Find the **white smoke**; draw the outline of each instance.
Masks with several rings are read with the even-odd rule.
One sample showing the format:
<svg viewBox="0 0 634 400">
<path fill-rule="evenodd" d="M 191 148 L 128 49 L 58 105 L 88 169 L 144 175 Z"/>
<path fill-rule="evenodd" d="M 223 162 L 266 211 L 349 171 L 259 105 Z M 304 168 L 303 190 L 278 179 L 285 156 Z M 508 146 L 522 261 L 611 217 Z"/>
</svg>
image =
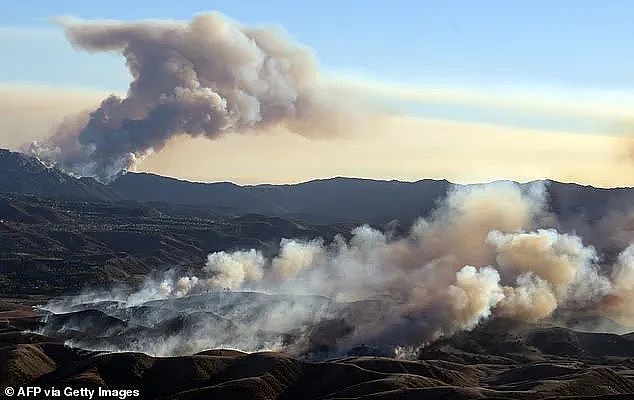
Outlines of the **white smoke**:
<svg viewBox="0 0 634 400">
<path fill-rule="evenodd" d="M 510 234 L 503 234 L 497 231 L 492 231 L 488 236 L 488 242 L 496 248 L 496 265 L 507 276 L 513 277 L 526 273 L 532 273 L 550 284 L 560 304 L 571 303 L 577 306 L 582 306 L 603 296 L 610 290 L 610 283 L 607 278 L 598 274 L 598 257 L 593 247 L 583 245 L 581 238 L 572 235 L 559 233 L 552 229 L 545 230 L 541 229 L 534 232 Z"/>
<path fill-rule="evenodd" d="M 514 286 L 504 286 L 504 297 L 496 309 L 496 313 L 501 316 L 524 321 L 535 322 L 549 316 L 557 309 L 558 303 L 552 287 L 549 282 L 532 273 L 526 273 L 518 276 Z"/>
<path fill-rule="evenodd" d="M 304 269 L 318 262 L 319 258 L 323 256 L 323 240 L 319 239 L 306 242 L 290 239 L 282 239 L 280 246 L 280 254 L 272 260 L 271 267 L 271 271 L 274 281 L 280 283 L 289 280 L 295 279 Z"/>
<path fill-rule="evenodd" d="M 250 284 L 261 280 L 263 275 L 263 268 L 265 260 L 261 253 L 254 249 L 247 251 L 239 251 L 228 253 L 223 251 L 209 254 L 205 270 L 213 276 L 206 283 L 213 288 L 224 288 L 228 289 L 235 288 L 242 288 Z"/>
<path fill-rule="evenodd" d="M 283 302 L 262 310 L 251 320 L 247 333 L 257 336 L 255 332 L 294 332 L 301 337 L 290 345 L 283 345 L 283 339 L 275 340 L 280 346 L 300 353 L 315 346 L 316 337 L 333 339 L 326 345 L 336 351 L 363 343 L 394 348 L 409 348 L 461 330 L 469 330 L 488 318 L 503 317 L 532 321 L 551 317 L 558 311 L 593 310 L 598 315 L 634 315 L 629 305 L 634 294 L 634 246 L 627 247 L 613 267 L 601 265 L 601 259 L 593 247 L 585 245 L 577 235 L 559 232 L 552 227 L 556 222 L 546 210 L 545 188 L 536 184 L 523 189 L 514 183 L 499 183 L 454 189 L 429 218 L 419 220 L 405 237 L 395 238 L 367 225 L 355 228 L 349 241 L 339 236 L 329 243 L 321 240 L 282 239 L 278 255 L 267 259 L 256 249 L 211 253 L 199 276 L 180 276 L 170 273 L 161 280 L 148 280 L 141 290 L 122 299 L 129 304 L 139 304 L 155 299 L 173 299 L 203 293 L 217 293 L 224 290 L 259 292 L 283 297 Z M 241 297 L 239 315 L 252 313 Z M 208 304 L 215 311 L 228 309 Z M 230 320 L 239 314 L 222 315 Z M 305 299 L 298 303 L 287 299 Z M 251 342 L 249 348 L 259 347 Z"/>
<path fill-rule="evenodd" d="M 499 284 L 500 278 L 499 272 L 491 267 L 484 267 L 479 270 L 472 266 L 466 266 L 456 273 L 456 283 L 449 286 L 448 291 L 448 295 L 453 313 L 453 318 L 458 327 L 465 329 L 470 329 L 474 327 L 483 319 L 488 318 L 491 314 L 492 310 L 504 297 L 503 291 Z"/>
<path fill-rule="evenodd" d="M 612 270 L 611 279 L 613 283 L 614 289 L 611 294 L 612 296 L 605 302 L 604 306 L 607 311 L 608 315 L 625 324 L 634 325 L 634 253 L 634 243 L 633 243 L 620 253 Z"/>
</svg>

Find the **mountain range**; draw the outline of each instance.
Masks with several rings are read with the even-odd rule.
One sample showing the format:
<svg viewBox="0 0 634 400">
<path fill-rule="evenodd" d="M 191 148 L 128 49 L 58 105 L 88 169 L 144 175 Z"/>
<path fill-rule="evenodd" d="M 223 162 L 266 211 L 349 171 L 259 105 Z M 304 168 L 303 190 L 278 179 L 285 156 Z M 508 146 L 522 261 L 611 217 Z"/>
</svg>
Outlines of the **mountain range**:
<svg viewBox="0 0 634 400">
<path fill-rule="evenodd" d="M 0 293 L 63 293 L 76 292 L 87 286 L 142 279 L 153 271 L 176 267 L 201 268 L 210 252 L 252 248 L 260 249 L 267 256 L 277 254 L 281 238 L 311 239 L 320 237 L 328 241 L 338 234 L 348 238 L 354 227 L 365 223 L 397 235 L 406 233 L 417 217 L 429 215 L 455 185 L 445 180 L 424 180 L 409 182 L 346 178 L 332 178 L 287 185 L 239 185 L 231 183 L 197 183 L 145 173 L 126 173 L 107 185 L 90 178 L 77 178 L 45 165 L 34 157 L 0 149 Z M 595 246 L 606 262 L 612 262 L 618 253 L 634 239 L 634 188 L 603 189 L 567 183 L 544 181 L 550 210 L 556 217 L 557 228 L 564 232 L 578 232 L 587 243 Z"/>
<path fill-rule="evenodd" d="M 25 385 L 106 388 L 113 390 L 139 389 L 139 398 L 190 399 L 208 398 L 265 399 L 526 399 L 631 399 L 634 395 L 633 334 L 595 333 L 604 330 L 621 333 L 630 331 L 614 321 L 589 314 L 576 316 L 560 326 L 561 320 L 529 323 L 497 318 L 485 321 L 472 330 L 447 336 L 418 349 L 403 348 L 400 356 L 378 352 L 373 346 L 359 345 L 337 358 L 313 362 L 309 357 L 273 352 L 246 353 L 221 348 L 161 354 L 152 342 L 193 344 L 202 331 L 207 339 L 238 338 L 235 328 L 249 323 L 251 317 L 285 302 L 300 304 L 305 299 L 244 292 L 207 292 L 170 301 L 151 301 L 126 308 L 113 301 L 78 304 L 56 313 L 37 306 L 59 296 L 71 296 L 87 289 L 137 283 L 173 268 L 188 274 L 200 272 L 209 252 L 256 248 L 266 257 L 278 253 L 281 238 L 309 239 L 320 237 L 330 242 L 337 234 L 348 238 L 355 225 L 366 223 L 398 235 L 406 232 L 417 217 L 429 215 L 456 185 L 444 180 L 386 181 L 338 177 L 288 185 L 238 185 L 231 183 L 196 183 L 145 173 L 126 173 L 107 185 L 90 178 L 76 178 L 22 153 L 0 150 L 0 381 L 1 387 Z M 544 180 L 549 209 L 562 232 L 577 232 L 596 247 L 606 262 L 634 238 L 634 188 L 605 189 Z M 310 354 L 326 353 L 346 330 L 320 328 L 345 326 L 351 312 L 317 327 L 308 337 Z M 356 317 L 362 310 L 372 315 L 376 311 L 369 303 L 353 302 Z M 101 351 L 122 343 L 138 352 Z M 254 337 L 262 341 L 282 333 L 258 331 Z M 292 333 L 284 333 L 284 341 L 293 339 Z"/>
<path fill-rule="evenodd" d="M 275 185 L 268 184 L 254 185 L 239 185 L 227 182 L 203 183 L 186 181 L 148 173 L 125 173 L 107 185 L 90 178 L 75 178 L 56 169 L 48 167 L 35 158 L 24 154 L 0 149 L 0 192 L 67 200 L 100 201 L 106 202 L 129 201 L 200 207 L 233 216 L 251 213 L 292 218 L 314 223 L 351 222 L 383 224 L 396 219 L 406 224 L 418 217 L 427 215 L 445 195 L 452 186 L 459 186 L 444 180 L 425 179 L 413 182 L 391 181 L 340 177 L 314 180 L 297 184 Z M 634 203 L 634 188 L 618 188 L 604 189 L 570 183 L 545 180 L 551 210 L 563 219 L 575 215 L 591 221 L 603 217 L 608 210 L 624 210 Z"/>
</svg>

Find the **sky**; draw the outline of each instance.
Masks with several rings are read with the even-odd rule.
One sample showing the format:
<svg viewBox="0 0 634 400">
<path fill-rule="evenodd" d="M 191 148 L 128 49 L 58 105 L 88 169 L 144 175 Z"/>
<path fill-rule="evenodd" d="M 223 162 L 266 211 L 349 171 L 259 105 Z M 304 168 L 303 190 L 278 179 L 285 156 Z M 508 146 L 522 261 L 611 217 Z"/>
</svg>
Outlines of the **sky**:
<svg viewBox="0 0 634 400">
<path fill-rule="evenodd" d="M 393 114 L 381 128 L 369 128 L 341 138 L 312 140 L 283 131 L 250 137 L 229 135 L 217 140 L 178 138 L 162 152 L 141 161 L 135 168 L 193 180 L 285 183 L 339 175 L 387 179 L 445 178 L 462 183 L 500 179 L 526 180 L 549 178 L 605 186 L 634 185 L 634 168 L 628 158 L 634 111 L 634 23 L 634 1 L 556 1 L 509 2 L 497 1 L 391 2 L 331 1 L 262 1 L 240 2 L 212 1 L 112 1 L 108 2 L 0 0 L 0 96 L 0 146 L 18 149 L 27 142 L 45 137 L 65 116 L 92 107 L 110 93 L 124 94 L 131 79 L 120 54 L 83 52 L 71 46 L 54 19 L 65 16 L 93 19 L 133 20 L 146 19 L 188 20 L 198 13 L 216 10 L 246 25 L 273 25 L 283 28 L 296 41 L 313 49 L 325 79 Z"/>
</svg>

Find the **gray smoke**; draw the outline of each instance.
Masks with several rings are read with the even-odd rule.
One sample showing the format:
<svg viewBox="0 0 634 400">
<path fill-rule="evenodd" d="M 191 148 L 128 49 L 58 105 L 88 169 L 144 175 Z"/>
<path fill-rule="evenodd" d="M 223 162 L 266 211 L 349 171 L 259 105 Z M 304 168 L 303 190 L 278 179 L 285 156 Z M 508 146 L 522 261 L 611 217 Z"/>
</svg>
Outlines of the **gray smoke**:
<svg viewBox="0 0 634 400">
<path fill-rule="evenodd" d="M 89 114 L 78 116 L 62 124 L 54 135 L 46 142 L 32 144 L 31 151 L 40 158 L 72 174 L 93 177 L 106 182 L 147 154 L 160 151 L 173 136 L 181 134 L 214 138 L 229 132 L 242 132 L 283 123 L 294 132 L 305 135 L 325 134 L 336 130 L 347 114 L 320 83 L 316 60 L 310 50 L 295 43 L 278 29 L 246 27 L 218 13 L 196 15 L 190 22 L 106 22 L 62 21 L 67 38 L 77 48 L 92 52 L 117 52 L 124 56 L 133 79 L 125 97 L 111 96 L 103 100 L 100 106 Z"/>
<path fill-rule="evenodd" d="M 339 236 L 329 243 L 319 239 L 309 240 L 283 239 L 277 256 L 268 258 L 256 249 L 212 253 L 197 276 L 180 276 L 172 272 L 159 279 L 148 279 L 141 289 L 132 293 L 120 292 L 91 293 L 47 308 L 56 312 L 73 310 L 73 306 L 98 307 L 104 300 L 117 302 L 116 310 L 152 305 L 182 312 L 210 312 L 236 324 L 228 334 L 201 335 L 220 326 L 216 320 L 198 325 L 196 330 L 170 336 L 167 347 L 164 335 L 136 337 L 134 350 L 165 355 L 225 346 L 249 350 L 276 349 L 302 355 L 310 354 L 317 348 L 327 348 L 331 355 L 343 353 L 361 344 L 375 346 L 389 353 L 423 345 L 440 337 L 473 328 L 486 319 L 500 316 L 532 322 L 554 317 L 556 313 L 589 312 L 628 323 L 634 316 L 632 309 L 634 246 L 624 248 L 614 265 L 604 265 L 595 248 L 584 244 L 579 236 L 560 232 L 551 227 L 557 223 L 547 211 L 544 186 L 537 184 L 523 188 L 510 182 L 454 188 L 429 219 L 420 219 L 405 237 L 397 238 L 368 226 L 361 226 L 353 230 L 349 241 Z M 126 344 L 80 342 L 74 344 L 92 348 L 130 350 Z M 122 315 L 110 309 L 110 315 Z"/>
</svg>

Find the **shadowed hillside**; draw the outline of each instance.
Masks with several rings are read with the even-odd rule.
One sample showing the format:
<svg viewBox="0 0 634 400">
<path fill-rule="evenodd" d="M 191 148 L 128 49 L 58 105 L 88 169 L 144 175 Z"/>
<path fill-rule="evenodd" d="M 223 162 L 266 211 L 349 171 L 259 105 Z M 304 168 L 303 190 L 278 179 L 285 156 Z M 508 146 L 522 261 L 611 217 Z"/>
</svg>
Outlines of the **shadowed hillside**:
<svg viewBox="0 0 634 400">
<path fill-rule="evenodd" d="M 74 178 L 54 168 L 49 168 L 33 157 L 23 154 L 0 149 L 0 191 L 4 193 L 15 193 L 76 200 L 88 200 L 113 201 L 121 199 L 113 191 L 91 178 Z"/>
<path fill-rule="evenodd" d="M 354 226 L 369 223 L 399 235 L 407 231 L 416 218 L 428 215 L 446 196 L 452 185 L 446 181 L 423 180 L 417 182 L 381 181 L 346 178 L 323 179 L 292 185 L 269 185 L 241 186 L 229 183 L 194 183 L 148 174 L 126 173 L 107 186 L 92 179 L 78 179 L 46 166 L 36 159 L 23 154 L 2 150 L 0 154 L 0 255 L 3 274 L 0 278 L 0 291 L 26 293 L 61 290 L 78 290 L 81 286 L 136 279 L 154 270 L 182 266 L 201 267 L 208 252 L 246 248 L 257 248 L 268 254 L 275 252 L 281 238 L 317 238 L 331 239 L 337 234 L 348 235 Z M 555 214 L 561 231 L 581 233 L 587 243 L 596 246 L 609 262 L 634 238 L 634 189 L 603 189 L 549 181 L 545 184 L 549 208 Z"/>
<path fill-rule="evenodd" d="M 233 350 L 208 350 L 187 356 L 158 358 L 139 353 L 97 353 L 67 347 L 58 339 L 39 334 L 21 333 L 20 329 L 38 326 L 33 313 L 27 307 L 4 301 L 1 314 L 8 315 L 9 325 L 0 329 L 0 386 L 35 385 L 58 385 L 80 388 L 137 389 L 143 399 L 198 399 L 211 398 L 234 399 L 473 399 L 630 399 L 634 394 L 631 359 L 634 349 L 630 336 L 585 334 L 544 324 L 536 325 L 518 323 L 508 320 L 494 321 L 472 331 L 439 341 L 419 352 L 418 359 L 407 360 L 372 356 L 351 355 L 320 362 L 310 362 L 274 352 L 245 353 Z M 95 328 L 104 333 L 124 329 L 121 320 L 94 312 L 77 311 L 86 314 L 80 318 L 92 318 L 92 323 L 81 329 Z M 173 329 L 187 329 L 196 326 L 198 316 L 179 320 Z M 70 324 L 69 316 L 60 315 L 56 323 Z M 232 322 L 215 318 L 218 327 Z"/>
<path fill-rule="evenodd" d="M 127 173 L 120 176 L 109 185 L 103 185 L 92 179 L 76 179 L 53 168 L 47 168 L 41 162 L 27 155 L 1 150 L 0 155 L 0 191 L 4 193 L 27 194 L 59 199 L 72 200 L 104 201 L 127 200 L 170 204 L 174 206 L 193 206 L 218 213 L 233 215 L 253 213 L 299 219 L 312 223 L 354 222 L 361 223 L 383 224 L 398 219 L 402 224 L 409 225 L 416 217 L 425 216 L 445 197 L 452 184 L 443 180 L 422 180 L 414 182 L 389 181 L 349 178 L 324 179 L 289 185 L 265 185 L 243 186 L 225 182 L 217 183 L 197 183 L 145 173 Z M 634 188 L 601 189 L 587 186 L 549 181 L 544 181 L 551 209 L 563 221 L 572 224 L 576 221 L 596 221 L 611 212 L 630 210 L 634 201 Z"/>
</svg>

